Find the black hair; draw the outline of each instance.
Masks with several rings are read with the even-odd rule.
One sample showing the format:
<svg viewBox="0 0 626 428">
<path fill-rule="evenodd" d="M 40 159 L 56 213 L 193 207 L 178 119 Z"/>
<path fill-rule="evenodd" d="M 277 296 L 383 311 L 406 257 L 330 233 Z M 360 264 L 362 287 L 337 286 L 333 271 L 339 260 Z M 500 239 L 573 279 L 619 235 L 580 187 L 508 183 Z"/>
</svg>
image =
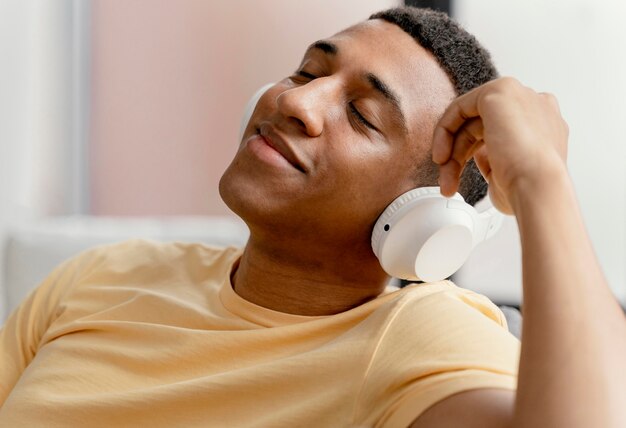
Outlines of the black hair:
<svg viewBox="0 0 626 428">
<path fill-rule="evenodd" d="M 498 73 L 487 50 L 481 46 L 474 36 L 470 34 L 457 23 L 444 13 L 426 9 L 405 6 L 386 10 L 371 15 L 369 19 L 381 19 L 397 26 L 410 35 L 423 47 L 433 54 L 442 68 L 446 72 L 454 86 L 457 95 L 461 95 L 485 83 L 498 77 Z M 473 205 L 485 196 L 487 192 L 487 184 L 477 168 L 475 163 L 472 159 L 466 166 L 462 174 L 459 188 L 459 192 L 469 204 Z M 437 169 L 431 164 L 428 168 L 436 174 Z"/>
</svg>

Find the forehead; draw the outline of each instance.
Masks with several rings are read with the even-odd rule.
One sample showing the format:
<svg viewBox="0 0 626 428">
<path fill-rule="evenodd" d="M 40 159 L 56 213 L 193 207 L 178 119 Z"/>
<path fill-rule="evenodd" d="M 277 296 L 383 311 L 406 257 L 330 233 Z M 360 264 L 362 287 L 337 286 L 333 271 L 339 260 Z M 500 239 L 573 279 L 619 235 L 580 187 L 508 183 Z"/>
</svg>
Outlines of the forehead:
<svg viewBox="0 0 626 428">
<path fill-rule="evenodd" d="M 395 25 L 382 20 L 376 19 L 360 23 L 336 34 L 326 40 L 337 46 L 338 50 L 334 59 L 338 66 L 348 73 L 372 72 L 388 84 L 400 96 L 402 108 L 409 117 L 429 111 L 439 115 L 455 96 L 455 91 L 452 83 L 433 55 L 408 34 Z"/>
</svg>

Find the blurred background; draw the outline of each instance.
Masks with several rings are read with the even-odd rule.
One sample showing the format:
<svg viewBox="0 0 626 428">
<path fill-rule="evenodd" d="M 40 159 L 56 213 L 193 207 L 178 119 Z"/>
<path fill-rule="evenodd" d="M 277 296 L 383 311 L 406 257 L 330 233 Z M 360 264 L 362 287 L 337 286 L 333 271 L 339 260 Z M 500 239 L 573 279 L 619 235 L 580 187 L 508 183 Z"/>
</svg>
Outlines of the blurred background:
<svg viewBox="0 0 626 428">
<path fill-rule="evenodd" d="M 39 263 L 26 251 L 15 257 L 15 246 L 47 236 L 52 253 L 68 235 L 91 234 L 112 218 L 99 236 L 111 239 L 141 233 L 148 219 L 187 225 L 198 219 L 231 216 L 217 193 L 217 182 L 236 150 L 239 121 L 246 101 L 259 86 L 290 74 L 297 66 L 306 45 L 366 18 L 374 11 L 405 3 L 398 0 L 257 0 L 0 0 L 0 239 L 5 270 L 20 264 L 35 277 L 20 281 L 37 281 L 53 261 Z M 626 116 L 626 27 L 621 22 L 626 6 L 618 0 L 509 0 L 407 1 L 407 4 L 428 6 L 448 12 L 488 47 L 502 75 L 513 75 L 533 89 L 555 93 L 571 129 L 569 165 L 589 230 L 605 272 L 617 296 L 626 303 L 626 143 L 622 127 Z M 455 278 L 460 285 L 473 288 L 502 303 L 519 304 L 521 298 L 519 248 L 515 223 L 510 218 L 496 238 L 480 247 Z M 3 273 L 4 289 L 14 287 L 16 272 Z M 4 297 L 6 308 L 13 307 L 16 296 Z M 126 227 L 124 234 L 108 233 Z"/>
</svg>

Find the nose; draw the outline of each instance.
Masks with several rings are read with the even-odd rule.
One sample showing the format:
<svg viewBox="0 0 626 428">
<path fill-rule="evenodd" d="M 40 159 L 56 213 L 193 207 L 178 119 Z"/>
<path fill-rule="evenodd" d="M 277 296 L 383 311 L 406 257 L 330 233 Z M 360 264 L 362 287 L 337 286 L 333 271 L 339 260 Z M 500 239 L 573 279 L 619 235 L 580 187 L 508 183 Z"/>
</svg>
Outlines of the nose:
<svg viewBox="0 0 626 428">
<path fill-rule="evenodd" d="M 325 78 L 318 78 L 303 85 L 288 89 L 279 95 L 276 100 L 279 112 L 286 118 L 293 122 L 304 132 L 311 137 L 318 137 L 323 131 L 325 122 L 325 118 L 329 111 L 333 88 L 333 84 Z"/>
</svg>

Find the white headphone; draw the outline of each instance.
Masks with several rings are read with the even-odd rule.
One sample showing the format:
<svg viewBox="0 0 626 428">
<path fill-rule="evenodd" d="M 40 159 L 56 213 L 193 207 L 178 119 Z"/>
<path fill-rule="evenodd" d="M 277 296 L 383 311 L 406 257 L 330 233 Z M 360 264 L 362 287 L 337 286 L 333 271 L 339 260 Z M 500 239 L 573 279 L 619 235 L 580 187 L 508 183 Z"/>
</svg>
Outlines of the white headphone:
<svg viewBox="0 0 626 428">
<path fill-rule="evenodd" d="M 373 250 L 384 270 L 390 275 L 402 279 L 432 282 L 447 278 L 457 271 L 465 262 L 475 246 L 494 235 L 501 225 L 503 218 L 502 214 L 492 207 L 480 213 L 472 206 L 466 203 L 461 195 L 457 193 L 449 199 L 441 195 L 439 187 L 423 187 L 410 190 L 396 198 L 381 214 L 374 226 L 371 242 Z"/>
<path fill-rule="evenodd" d="M 457 193 L 449 199 L 441 195 L 439 187 L 421 187 L 409 191 L 396 198 L 383 212 L 375 223 L 371 239 L 372 248 L 382 267 L 389 275 L 402 279 L 435 282 L 449 277 L 465 263 L 474 247 L 494 235 L 502 224 L 503 215 L 493 207 L 481 212 L 465 202 L 462 196 Z M 265 91 L 274 84 L 267 84 L 257 91 L 247 104 L 242 118 L 240 134 L 241 139 L 258 101 Z"/>
</svg>

